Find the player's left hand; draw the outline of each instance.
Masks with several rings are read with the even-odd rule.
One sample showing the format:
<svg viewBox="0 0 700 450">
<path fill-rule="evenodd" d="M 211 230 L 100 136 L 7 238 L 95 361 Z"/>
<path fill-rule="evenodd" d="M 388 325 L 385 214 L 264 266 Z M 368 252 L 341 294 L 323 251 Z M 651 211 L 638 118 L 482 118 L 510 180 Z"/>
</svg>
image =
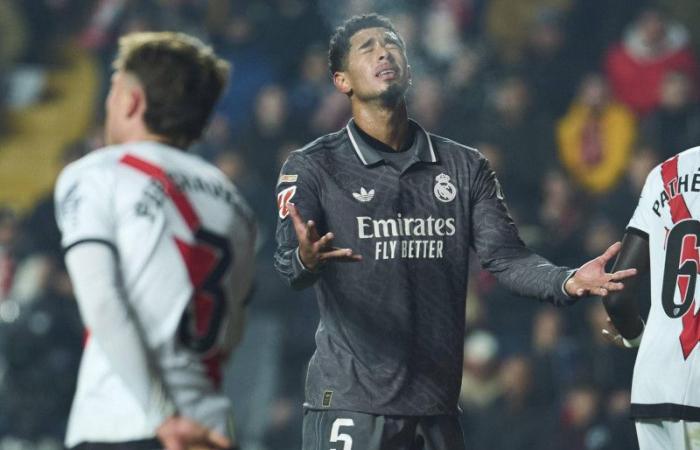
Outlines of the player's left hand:
<svg viewBox="0 0 700 450">
<path fill-rule="evenodd" d="M 172 416 L 167 419 L 161 424 L 157 430 L 157 435 L 166 450 L 185 450 L 202 449 L 213 450 L 230 448 L 231 444 L 230 440 L 216 431 L 207 428 L 195 421 L 181 416 Z"/>
<path fill-rule="evenodd" d="M 581 266 L 574 275 L 566 282 L 565 287 L 566 293 L 573 297 L 581 297 L 589 295 L 607 296 L 609 292 L 622 290 L 625 286 L 620 281 L 637 274 L 637 270 L 633 268 L 619 271 L 612 273 L 606 273 L 605 268 L 606 264 L 619 252 L 622 246 L 620 242 L 616 242 L 607 249 L 602 255 L 597 257 Z"/>
</svg>

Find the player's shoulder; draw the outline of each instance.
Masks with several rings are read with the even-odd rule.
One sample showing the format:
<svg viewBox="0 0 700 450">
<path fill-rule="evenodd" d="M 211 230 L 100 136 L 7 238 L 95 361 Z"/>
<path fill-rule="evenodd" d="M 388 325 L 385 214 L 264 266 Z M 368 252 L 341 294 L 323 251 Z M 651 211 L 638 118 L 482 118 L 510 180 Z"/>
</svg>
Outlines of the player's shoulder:
<svg viewBox="0 0 700 450">
<path fill-rule="evenodd" d="M 94 176 L 103 177 L 114 168 L 121 157 L 126 151 L 122 146 L 116 145 L 103 147 L 92 151 L 79 159 L 67 165 L 61 172 L 59 176 L 59 181 L 67 179 L 76 179 Z"/>
<path fill-rule="evenodd" d="M 432 144 L 438 153 L 450 155 L 454 157 L 461 158 L 474 163 L 485 161 L 486 157 L 476 148 L 465 145 L 446 137 L 429 132 L 427 133 Z"/>
<path fill-rule="evenodd" d="M 676 173 L 683 174 L 693 173 L 700 170 L 700 146 L 696 146 L 682 151 L 671 157 L 657 164 L 649 173 L 648 180 L 657 178 L 662 181 L 663 176 L 662 171 L 667 170 L 671 170 Z"/>
<path fill-rule="evenodd" d="M 481 154 L 477 149 L 460 143 L 444 136 L 429 132 L 427 132 L 434 146 L 441 149 L 458 152 L 463 152 L 468 155 L 477 157 Z"/>
<path fill-rule="evenodd" d="M 698 165 L 698 161 L 700 161 L 700 146 L 696 146 L 685 150 L 679 153 L 675 156 L 671 158 L 678 157 L 678 164 L 684 166 L 689 165 L 691 166 L 690 171 L 696 171 L 700 165 Z"/>
<path fill-rule="evenodd" d="M 343 144 L 349 140 L 346 128 L 344 128 L 340 130 L 332 133 L 326 134 L 306 144 L 300 148 L 291 152 L 290 156 L 305 158 L 313 158 L 325 152 L 334 151 L 342 147 Z"/>
<path fill-rule="evenodd" d="M 335 132 L 326 134 L 304 145 L 300 148 L 292 151 L 288 155 L 286 164 L 287 168 L 292 167 L 296 169 L 301 169 L 308 168 L 326 158 L 329 154 L 337 151 L 341 151 L 345 143 L 349 142 L 349 138 L 346 129 L 343 129 Z"/>
</svg>

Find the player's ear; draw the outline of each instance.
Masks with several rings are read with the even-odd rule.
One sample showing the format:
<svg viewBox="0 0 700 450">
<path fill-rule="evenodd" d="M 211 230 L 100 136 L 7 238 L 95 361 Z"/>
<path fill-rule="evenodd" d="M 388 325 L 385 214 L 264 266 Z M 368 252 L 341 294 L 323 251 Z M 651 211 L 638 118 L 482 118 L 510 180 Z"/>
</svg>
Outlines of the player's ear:
<svg viewBox="0 0 700 450">
<path fill-rule="evenodd" d="M 128 105 L 127 112 L 127 116 L 130 118 L 138 114 L 145 112 L 146 106 L 146 98 L 144 90 L 142 89 L 140 85 L 134 85 L 129 91 Z"/>
<path fill-rule="evenodd" d="M 340 92 L 346 95 L 350 95 L 352 92 L 352 88 L 350 82 L 347 77 L 345 73 L 340 71 L 333 74 L 333 80 L 335 88 Z"/>
<path fill-rule="evenodd" d="M 412 77 L 412 68 L 410 64 L 407 64 L 407 71 L 408 81 L 409 85 L 412 85 L 413 78 Z"/>
</svg>

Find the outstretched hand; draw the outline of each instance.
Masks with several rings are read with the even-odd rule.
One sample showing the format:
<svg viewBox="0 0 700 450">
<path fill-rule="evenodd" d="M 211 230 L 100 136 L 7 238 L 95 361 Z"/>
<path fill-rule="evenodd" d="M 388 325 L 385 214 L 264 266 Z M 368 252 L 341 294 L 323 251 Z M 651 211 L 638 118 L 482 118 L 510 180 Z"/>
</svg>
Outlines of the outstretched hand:
<svg viewBox="0 0 700 450">
<path fill-rule="evenodd" d="M 330 244 L 335 237 L 331 231 L 320 237 L 315 223 L 311 220 L 305 222 L 299 213 L 294 203 L 288 202 L 287 205 L 299 243 L 299 255 L 302 262 L 306 268 L 312 271 L 317 270 L 320 264 L 328 261 L 349 262 L 362 261 L 362 256 L 354 253 L 352 249 L 348 248 L 340 248 L 332 247 Z"/>
<path fill-rule="evenodd" d="M 579 297 L 590 295 L 607 296 L 609 292 L 622 290 L 625 286 L 620 281 L 637 274 L 637 270 L 633 268 L 619 271 L 612 273 L 606 273 L 605 268 L 606 264 L 619 252 L 622 246 L 620 242 L 617 242 L 612 245 L 601 255 L 586 263 L 578 269 L 576 273 L 565 283 L 565 290 L 570 296 Z"/>
<path fill-rule="evenodd" d="M 230 448 L 232 444 L 229 439 L 217 432 L 203 426 L 197 422 L 185 417 L 177 416 L 172 416 L 165 420 L 157 429 L 157 436 L 166 450 L 188 450 L 197 449 L 206 450 L 217 450 Z"/>
</svg>

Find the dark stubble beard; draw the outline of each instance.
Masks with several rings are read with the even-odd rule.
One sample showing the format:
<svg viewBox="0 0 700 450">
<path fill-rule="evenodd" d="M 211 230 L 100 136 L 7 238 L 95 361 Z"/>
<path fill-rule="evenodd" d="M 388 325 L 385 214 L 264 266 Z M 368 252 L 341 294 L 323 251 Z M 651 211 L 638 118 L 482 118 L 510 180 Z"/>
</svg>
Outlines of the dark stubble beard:
<svg viewBox="0 0 700 450">
<path fill-rule="evenodd" d="M 393 83 L 385 90 L 379 95 L 379 99 L 384 106 L 389 107 L 396 105 L 399 101 L 403 99 L 405 95 L 407 90 L 407 86 L 402 83 Z"/>
</svg>

